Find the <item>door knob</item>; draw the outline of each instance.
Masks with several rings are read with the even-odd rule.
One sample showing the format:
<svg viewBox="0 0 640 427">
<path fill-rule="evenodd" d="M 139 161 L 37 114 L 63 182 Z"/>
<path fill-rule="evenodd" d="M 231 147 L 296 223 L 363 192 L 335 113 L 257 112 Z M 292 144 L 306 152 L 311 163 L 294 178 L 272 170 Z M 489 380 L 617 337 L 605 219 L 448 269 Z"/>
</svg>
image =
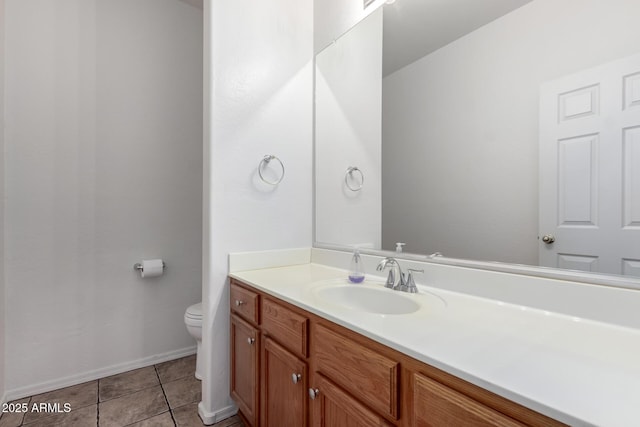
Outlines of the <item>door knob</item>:
<svg viewBox="0 0 640 427">
<path fill-rule="evenodd" d="M 255 338 L 252 338 L 251 337 L 247 338 L 248 345 L 249 344 L 251 345 L 255 343 Z"/>
<path fill-rule="evenodd" d="M 555 238 L 553 235 L 549 234 L 542 236 L 542 241 L 546 244 L 551 244 L 555 242 Z"/>
<path fill-rule="evenodd" d="M 310 388 L 309 391 L 309 396 L 311 400 L 315 400 L 315 398 L 319 395 L 320 391 L 317 389 Z"/>
<path fill-rule="evenodd" d="M 292 379 L 293 384 L 297 384 L 301 379 L 301 374 L 299 374 L 293 373 L 291 377 Z"/>
</svg>

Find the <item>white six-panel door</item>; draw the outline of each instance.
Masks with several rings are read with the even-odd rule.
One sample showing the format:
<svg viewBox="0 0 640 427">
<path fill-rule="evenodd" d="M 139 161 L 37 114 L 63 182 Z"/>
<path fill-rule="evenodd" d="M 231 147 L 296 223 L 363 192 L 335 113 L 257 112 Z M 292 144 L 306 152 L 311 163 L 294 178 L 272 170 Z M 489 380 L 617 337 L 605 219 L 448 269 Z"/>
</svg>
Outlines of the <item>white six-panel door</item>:
<svg viewBox="0 0 640 427">
<path fill-rule="evenodd" d="M 636 276 L 640 276 L 640 55 L 635 55 L 541 85 L 540 112 L 540 208 L 539 249 L 540 265 L 578 270 Z M 542 241 L 544 236 L 552 237 L 553 242 L 548 244 Z"/>
</svg>

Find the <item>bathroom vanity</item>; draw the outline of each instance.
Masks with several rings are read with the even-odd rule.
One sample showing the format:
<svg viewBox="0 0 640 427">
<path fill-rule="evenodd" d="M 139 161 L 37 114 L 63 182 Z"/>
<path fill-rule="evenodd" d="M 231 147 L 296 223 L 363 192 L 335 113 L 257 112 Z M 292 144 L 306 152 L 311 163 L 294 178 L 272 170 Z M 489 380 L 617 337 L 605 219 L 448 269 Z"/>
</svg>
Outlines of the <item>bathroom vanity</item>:
<svg viewBox="0 0 640 427">
<path fill-rule="evenodd" d="M 350 253 L 312 248 L 235 254 L 230 257 L 231 394 L 248 426 L 332 426 L 517 425 L 628 426 L 638 419 L 637 403 L 640 399 L 640 368 L 636 362 L 640 349 L 640 331 L 635 314 L 639 291 L 521 275 L 461 268 L 434 263 L 399 260 L 404 270 L 411 268 L 426 269 L 417 280 L 419 294 L 409 294 L 384 288 L 386 275 L 367 275 L 363 284 L 349 284 L 346 269 L 335 267 L 349 265 Z M 366 273 L 374 272 L 382 257 L 363 255 Z"/>
<path fill-rule="evenodd" d="M 248 426 L 456 425 L 592 425 L 625 426 L 637 419 L 637 403 L 640 398 L 640 369 L 635 360 L 640 351 L 640 331 L 630 314 L 637 301 L 637 291 L 562 281 L 401 260 L 403 268 L 426 268 L 418 282 L 419 294 L 409 294 L 384 288 L 385 277 L 367 274 L 364 284 L 350 284 L 346 278 L 347 270 L 333 266 L 348 265 L 349 254 L 316 249 L 292 251 L 301 255 L 292 263 L 267 263 L 279 253 L 249 253 L 230 258 L 231 349 L 231 394 Z M 374 270 L 381 257 L 364 256 L 367 273 Z"/>
<path fill-rule="evenodd" d="M 440 370 L 338 324 L 278 298 L 238 279 L 231 279 L 231 392 L 246 423 L 252 426 L 409 426 L 436 425 L 554 426 L 563 424 Z"/>
</svg>

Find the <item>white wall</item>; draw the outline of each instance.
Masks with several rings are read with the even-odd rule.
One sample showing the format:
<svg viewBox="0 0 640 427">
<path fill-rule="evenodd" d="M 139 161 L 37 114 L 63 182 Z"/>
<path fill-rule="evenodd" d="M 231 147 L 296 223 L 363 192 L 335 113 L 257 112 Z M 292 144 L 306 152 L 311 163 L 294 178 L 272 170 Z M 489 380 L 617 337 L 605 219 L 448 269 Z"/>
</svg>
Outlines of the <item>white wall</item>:
<svg viewBox="0 0 640 427">
<path fill-rule="evenodd" d="M 311 246 L 312 166 L 312 112 L 313 6 L 311 0 L 275 0 L 267 2 L 244 0 L 205 1 L 205 26 L 211 30 L 205 42 L 205 71 L 211 80 L 205 85 L 206 103 L 205 156 L 209 163 L 205 168 L 205 233 L 203 295 L 206 310 L 203 328 L 204 340 L 205 376 L 200 414 L 210 422 L 226 417 L 234 410 L 229 395 L 229 307 L 228 303 L 227 258 L 229 252 Z M 265 154 L 277 155 L 287 168 L 284 180 L 275 188 L 260 182 L 256 172 L 258 164 Z"/>
<path fill-rule="evenodd" d="M 319 52 L 364 18 L 384 4 L 386 0 L 376 0 L 365 9 L 363 6 L 363 0 L 314 0 L 314 52 Z"/>
<path fill-rule="evenodd" d="M 538 242 L 538 124 L 539 84 L 555 78 L 638 52 L 640 4 L 637 0 L 536 0 L 402 69 L 384 79 L 383 164 L 383 247 L 393 248 L 393 241 L 407 241 L 407 251 L 425 253 L 439 251 L 454 257 L 537 264 Z"/>
<path fill-rule="evenodd" d="M 7 386 L 12 398 L 83 380 L 190 352 L 194 343 L 186 331 L 182 317 L 187 306 L 200 300 L 201 256 L 202 10 L 178 0 L 7 0 L 6 5 L 6 252 L 7 332 Z M 134 262 L 160 256 L 168 262 L 164 277 L 143 281 L 132 269 Z"/>
<path fill-rule="evenodd" d="M 382 9 L 380 8 L 316 56 L 315 95 L 315 204 L 323 209 L 316 209 L 315 224 L 315 238 L 316 242 L 348 245 L 380 249 L 381 240 L 381 128 L 382 88 Z M 345 182 L 345 173 L 349 166 L 357 166 L 364 176 L 364 183 L 360 191 L 350 191 Z M 361 175 L 355 171 L 348 181 L 351 186 L 357 188 L 361 182 Z"/>
<path fill-rule="evenodd" d="M 5 4 L 4 0 L 0 0 L 0 404 L 4 402 L 5 388 L 5 360 L 6 356 L 5 337 L 5 297 L 4 252 L 4 172 L 5 168 L 4 161 L 4 53 L 4 32 L 5 24 L 4 14 Z"/>
</svg>

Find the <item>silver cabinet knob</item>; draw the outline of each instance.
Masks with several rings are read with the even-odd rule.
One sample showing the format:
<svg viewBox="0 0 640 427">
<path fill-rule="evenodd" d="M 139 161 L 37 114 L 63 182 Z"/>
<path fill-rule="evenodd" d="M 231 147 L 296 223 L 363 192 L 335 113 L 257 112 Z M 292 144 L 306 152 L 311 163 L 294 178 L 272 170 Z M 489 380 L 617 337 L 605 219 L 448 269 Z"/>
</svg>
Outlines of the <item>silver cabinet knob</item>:
<svg viewBox="0 0 640 427">
<path fill-rule="evenodd" d="M 253 345 L 255 342 L 255 338 L 252 338 L 251 337 L 247 338 L 247 340 L 248 344 Z"/>
<path fill-rule="evenodd" d="M 235 305 L 238 307 L 244 304 L 245 304 L 245 302 L 241 300 L 235 300 Z"/>
<path fill-rule="evenodd" d="M 320 391 L 317 389 L 310 388 L 309 391 L 309 396 L 311 400 L 315 400 L 315 398 L 319 395 Z"/>
<path fill-rule="evenodd" d="M 555 238 L 553 235 L 549 234 L 542 236 L 542 241 L 546 244 L 551 244 L 555 242 Z"/>
<path fill-rule="evenodd" d="M 291 377 L 292 379 L 293 384 L 297 384 L 301 379 L 301 374 L 299 374 L 293 373 Z"/>
</svg>

